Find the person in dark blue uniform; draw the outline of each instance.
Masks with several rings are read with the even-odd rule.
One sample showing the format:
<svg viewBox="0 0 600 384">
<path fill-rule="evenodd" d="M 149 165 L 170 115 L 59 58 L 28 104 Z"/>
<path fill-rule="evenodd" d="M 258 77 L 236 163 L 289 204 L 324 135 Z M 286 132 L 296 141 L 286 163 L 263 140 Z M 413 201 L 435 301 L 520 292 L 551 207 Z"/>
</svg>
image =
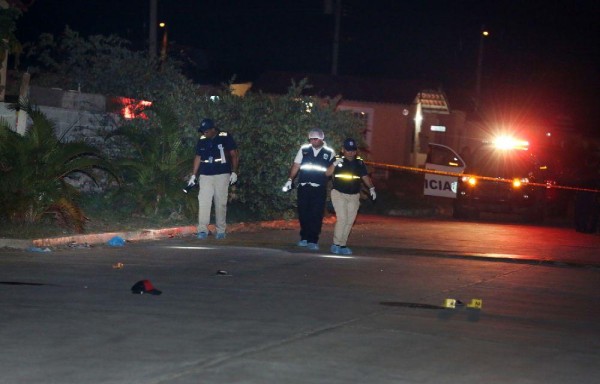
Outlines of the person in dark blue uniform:
<svg viewBox="0 0 600 384">
<path fill-rule="evenodd" d="M 239 154 L 236 143 L 230 133 L 218 130 L 212 119 L 203 119 L 198 130 L 202 135 L 197 142 L 192 174 L 188 182 L 188 186 L 194 185 L 198 174 L 198 183 L 200 187 L 198 198 L 199 202 L 198 225 L 198 239 L 206 239 L 209 233 L 208 227 L 213 200 L 215 207 L 216 240 L 225 238 L 226 224 L 226 215 L 229 186 L 234 184 L 237 180 Z"/>
<path fill-rule="evenodd" d="M 343 143 L 342 156 L 337 158 L 329 168 L 327 173 L 333 176 L 333 185 L 331 193 L 331 200 L 336 213 L 336 222 L 334 230 L 333 243 L 330 249 L 332 253 L 337 254 L 349 255 L 353 253 L 347 245 L 347 241 L 358 212 L 360 205 L 360 196 L 361 184 L 364 183 L 369 189 L 369 193 L 373 201 L 376 197 L 375 188 L 369 176 L 365 163 L 361 158 L 357 156 L 357 145 L 355 140 L 351 138 L 347 138 Z"/>
<path fill-rule="evenodd" d="M 306 247 L 311 250 L 319 250 L 318 241 L 321 232 L 327 194 L 327 184 L 328 180 L 327 169 L 333 163 L 335 156 L 335 151 L 324 144 L 324 132 L 316 127 L 309 132 L 309 144 L 303 145 L 299 150 L 290 169 L 288 179 L 282 190 L 287 191 L 291 189 L 294 178 L 298 175 L 298 213 L 300 225 L 300 241 L 296 244 L 301 247 Z"/>
</svg>

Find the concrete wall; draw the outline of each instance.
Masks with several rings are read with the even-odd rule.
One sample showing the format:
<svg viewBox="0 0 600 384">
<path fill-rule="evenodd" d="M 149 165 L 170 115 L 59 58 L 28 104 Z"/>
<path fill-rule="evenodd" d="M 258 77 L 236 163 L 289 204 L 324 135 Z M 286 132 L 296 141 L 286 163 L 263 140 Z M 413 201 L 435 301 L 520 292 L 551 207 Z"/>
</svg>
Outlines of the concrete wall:
<svg viewBox="0 0 600 384">
<path fill-rule="evenodd" d="M 81 140 L 98 144 L 98 132 L 114 129 L 121 118 L 118 113 L 107 112 L 107 100 L 103 95 L 82 93 L 75 91 L 66 91 L 55 88 L 45 88 L 32 86 L 29 90 L 29 100 L 43 112 L 49 119 L 55 123 L 58 137 L 65 136 L 66 141 L 75 140 Z M 16 131 L 17 112 L 9 110 L 7 103 L 0 103 L 0 116 L 10 125 L 12 129 Z M 31 119 L 27 118 L 27 125 L 31 125 Z"/>
<path fill-rule="evenodd" d="M 120 118 L 118 114 L 102 112 L 93 112 L 87 111 L 45 106 L 37 106 L 55 125 L 58 138 L 64 136 L 67 141 L 79 139 L 88 142 L 93 141 L 97 141 L 97 133 L 103 130 L 110 130 L 115 128 Z M 8 103 L 0 103 L 0 116 L 10 125 L 13 130 L 15 129 L 17 115 L 15 111 L 8 110 Z M 27 125 L 31 125 L 31 119 L 27 118 Z"/>
<path fill-rule="evenodd" d="M 29 100 L 35 105 L 61 108 L 79 110 L 85 110 L 91 112 L 107 112 L 107 102 L 105 96 L 97 94 L 92 94 L 75 91 L 67 91 L 57 88 L 47 88 L 31 86 L 29 90 Z"/>
<path fill-rule="evenodd" d="M 340 104 L 339 109 L 350 109 L 357 112 L 361 111 L 368 115 L 368 131 L 366 139 L 370 152 L 368 157 L 371 161 L 389 164 L 402 165 L 408 164 L 410 157 L 412 138 L 412 127 L 406 111 L 410 108 L 404 105 L 395 104 L 373 103 L 343 100 Z"/>
</svg>

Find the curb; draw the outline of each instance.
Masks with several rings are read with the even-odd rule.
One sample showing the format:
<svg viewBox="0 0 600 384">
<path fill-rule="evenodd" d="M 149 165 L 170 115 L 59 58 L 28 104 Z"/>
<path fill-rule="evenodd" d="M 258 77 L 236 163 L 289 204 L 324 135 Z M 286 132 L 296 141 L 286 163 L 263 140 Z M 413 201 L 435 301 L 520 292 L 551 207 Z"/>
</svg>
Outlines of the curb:
<svg viewBox="0 0 600 384">
<path fill-rule="evenodd" d="M 196 226 L 185 226 L 183 227 L 178 227 L 159 229 L 146 229 L 137 231 L 125 232 L 111 232 L 95 234 L 76 235 L 63 237 L 36 239 L 32 240 L 32 244 L 37 247 L 53 247 L 75 243 L 78 244 L 96 244 L 105 243 L 117 235 L 127 241 L 136 241 L 149 240 L 187 235 L 197 232 Z"/>
<path fill-rule="evenodd" d="M 13 239 L 7 238 L 0 238 L 0 249 L 3 248 L 7 248 L 26 249 L 32 246 L 33 242 L 30 240 Z"/>
<path fill-rule="evenodd" d="M 104 244 L 113 238 L 117 236 L 127 241 L 141 241 L 195 235 L 197 232 L 197 225 L 191 225 L 158 229 L 144 229 L 135 231 L 113 232 L 75 235 L 47 238 L 41 238 L 29 240 L 17 239 L 0 238 L 0 248 L 27 249 L 31 247 L 37 247 L 41 248 L 65 246 L 71 244 L 86 244 L 91 245 Z M 275 221 L 229 224 L 227 227 L 227 233 L 236 232 L 252 232 L 259 228 L 282 229 L 294 229 L 299 227 L 297 220 L 275 220 Z M 214 225 L 209 225 L 209 230 L 213 232 L 216 231 Z"/>
</svg>

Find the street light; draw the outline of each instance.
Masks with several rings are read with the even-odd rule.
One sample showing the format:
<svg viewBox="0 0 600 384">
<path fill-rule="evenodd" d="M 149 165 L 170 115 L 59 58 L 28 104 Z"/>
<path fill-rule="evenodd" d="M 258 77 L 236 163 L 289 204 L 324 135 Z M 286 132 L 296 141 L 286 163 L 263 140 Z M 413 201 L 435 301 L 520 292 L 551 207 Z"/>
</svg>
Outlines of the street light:
<svg viewBox="0 0 600 384">
<path fill-rule="evenodd" d="M 482 26 L 481 30 L 479 46 L 477 62 L 476 75 L 475 103 L 475 108 L 476 112 L 479 108 L 481 95 L 481 87 L 482 67 L 483 55 L 484 43 L 484 39 L 490 35 L 488 31 Z"/>
</svg>

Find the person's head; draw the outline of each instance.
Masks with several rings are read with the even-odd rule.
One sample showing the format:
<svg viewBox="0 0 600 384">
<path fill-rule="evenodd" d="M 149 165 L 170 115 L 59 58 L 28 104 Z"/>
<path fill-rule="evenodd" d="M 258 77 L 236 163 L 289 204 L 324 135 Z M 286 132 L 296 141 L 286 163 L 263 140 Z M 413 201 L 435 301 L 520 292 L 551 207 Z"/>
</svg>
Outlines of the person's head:
<svg viewBox="0 0 600 384">
<path fill-rule="evenodd" d="M 324 134 L 322 130 L 318 128 L 313 128 L 309 133 L 308 138 L 311 145 L 315 148 L 319 148 L 323 146 Z"/>
<path fill-rule="evenodd" d="M 347 158 L 351 160 L 355 158 L 357 154 L 357 145 L 356 141 L 352 138 L 348 138 L 344 141 L 343 145 L 342 152 L 345 158 Z"/>
<path fill-rule="evenodd" d="M 210 138 L 214 137 L 217 134 L 215 122 L 212 119 L 206 118 L 201 121 L 199 128 L 198 126 L 198 132 L 204 135 L 205 137 Z"/>
</svg>

